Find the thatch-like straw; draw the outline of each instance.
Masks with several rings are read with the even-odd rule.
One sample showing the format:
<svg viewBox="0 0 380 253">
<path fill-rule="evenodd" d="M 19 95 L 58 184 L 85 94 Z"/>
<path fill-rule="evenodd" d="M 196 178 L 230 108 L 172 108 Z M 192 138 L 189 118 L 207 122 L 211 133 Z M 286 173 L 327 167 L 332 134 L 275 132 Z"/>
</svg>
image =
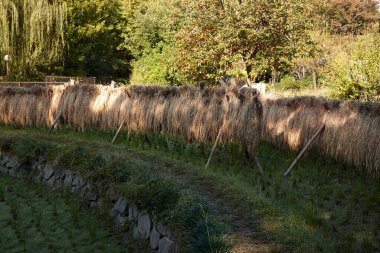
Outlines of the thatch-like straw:
<svg viewBox="0 0 380 253">
<path fill-rule="evenodd" d="M 380 176 L 380 104 L 376 103 L 367 103 L 347 101 L 331 100 L 313 97 L 299 97 L 291 99 L 262 99 L 263 109 L 263 118 L 262 135 L 264 140 L 271 142 L 281 147 L 289 148 L 295 150 L 300 150 L 314 134 L 322 124 L 325 124 L 325 131 L 313 145 L 314 149 L 323 154 L 337 159 L 353 165 L 360 169 L 364 169 L 369 173 L 376 176 Z"/>
<path fill-rule="evenodd" d="M 314 150 L 365 170 L 375 176 L 380 176 L 380 104 L 373 103 L 350 102 L 311 97 L 302 97 L 290 99 L 275 99 L 259 97 L 255 89 L 232 87 L 199 89 L 190 87 L 132 86 L 128 88 L 114 88 L 103 86 L 77 86 L 60 86 L 34 87 L 30 89 L 20 88 L 0 88 L 0 123 L 27 126 L 50 126 L 58 112 L 62 112 L 64 123 L 83 130 L 87 127 L 116 128 L 123 122 L 129 132 L 160 133 L 183 137 L 187 141 L 197 141 L 214 142 L 221 129 L 221 142 L 226 143 L 235 141 L 240 143 L 248 155 L 252 157 L 261 138 L 278 146 L 298 150 L 302 148 L 323 123 L 326 127 L 325 131 L 313 145 Z"/>
<path fill-rule="evenodd" d="M 226 143 L 233 141 L 241 143 L 247 154 L 253 155 L 260 139 L 260 122 L 262 112 L 257 93 L 252 89 L 243 89 L 239 91 L 234 88 L 207 88 L 202 90 L 190 87 L 134 86 L 127 88 L 113 88 L 104 86 L 74 85 L 65 86 L 33 87 L 32 89 L 16 88 L 0 88 L 0 122 L 25 126 L 49 126 L 53 121 L 55 116 L 61 111 L 65 123 L 80 130 L 88 127 L 117 128 L 123 121 L 129 132 L 162 133 L 182 137 L 186 140 L 211 142 L 216 139 L 218 133 L 222 128 L 221 141 Z"/>
</svg>

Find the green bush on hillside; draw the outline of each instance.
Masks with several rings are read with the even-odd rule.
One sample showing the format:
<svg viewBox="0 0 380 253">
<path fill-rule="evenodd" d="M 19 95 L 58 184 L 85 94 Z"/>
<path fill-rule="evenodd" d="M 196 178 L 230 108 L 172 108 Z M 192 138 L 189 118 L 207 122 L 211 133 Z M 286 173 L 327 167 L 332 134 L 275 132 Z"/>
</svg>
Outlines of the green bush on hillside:
<svg viewBox="0 0 380 253">
<path fill-rule="evenodd" d="M 169 51 L 164 49 L 162 50 L 155 49 L 133 62 L 133 70 L 131 78 L 131 84 L 153 84 L 160 85 L 177 84 L 178 80 L 175 71 L 171 66 L 171 55 Z"/>
<path fill-rule="evenodd" d="M 308 87 L 311 87 L 312 83 L 312 82 L 311 78 L 307 78 L 302 80 L 297 80 L 294 76 L 288 75 L 284 77 L 283 77 L 277 85 L 276 83 L 276 88 L 280 90 L 284 90 L 295 89 L 297 90 Z"/>
<path fill-rule="evenodd" d="M 380 35 L 376 34 L 377 35 L 368 35 L 360 37 L 352 47 L 348 53 L 342 52 L 332 61 L 328 75 L 327 81 L 335 86 L 337 91 L 336 96 L 342 99 L 347 99 L 367 101 L 380 101 Z"/>
</svg>

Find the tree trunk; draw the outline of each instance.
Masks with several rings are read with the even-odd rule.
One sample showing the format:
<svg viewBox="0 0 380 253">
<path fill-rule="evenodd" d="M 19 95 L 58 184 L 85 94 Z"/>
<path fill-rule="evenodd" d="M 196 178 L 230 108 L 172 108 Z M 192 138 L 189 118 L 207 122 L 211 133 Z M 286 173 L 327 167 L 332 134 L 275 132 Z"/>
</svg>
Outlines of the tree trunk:
<svg viewBox="0 0 380 253">
<path fill-rule="evenodd" d="M 246 63 L 245 62 L 247 77 L 247 82 L 250 86 L 251 82 L 251 77 L 250 79 L 252 70 L 253 69 L 252 66 Z"/>
<path fill-rule="evenodd" d="M 275 70 L 272 71 L 271 84 L 275 85 L 274 84 L 278 82 L 280 76 L 280 72 Z"/>
<path fill-rule="evenodd" d="M 306 69 L 303 65 L 302 70 L 302 80 L 304 80 L 306 76 Z"/>
<path fill-rule="evenodd" d="M 316 91 L 317 87 L 317 71 L 314 69 L 313 68 L 312 75 L 313 87 Z"/>
</svg>

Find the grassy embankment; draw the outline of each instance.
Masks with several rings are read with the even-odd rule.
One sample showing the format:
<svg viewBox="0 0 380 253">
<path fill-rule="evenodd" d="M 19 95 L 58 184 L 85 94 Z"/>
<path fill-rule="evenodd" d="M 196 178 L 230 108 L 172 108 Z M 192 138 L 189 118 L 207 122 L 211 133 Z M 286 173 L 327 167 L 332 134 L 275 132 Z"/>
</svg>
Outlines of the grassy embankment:
<svg viewBox="0 0 380 253">
<path fill-rule="evenodd" d="M 127 196 L 132 199 L 147 190 L 146 199 L 140 199 L 142 204 L 151 207 L 162 202 L 168 204 L 161 211 L 163 216 L 172 221 L 178 221 L 178 227 L 185 225 L 174 214 L 163 210 L 179 210 L 177 201 L 171 206 L 171 200 L 181 198 L 176 191 L 169 190 L 171 182 L 178 182 L 182 189 L 188 189 L 197 195 L 202 196 L 203 200 L 216 215 L 218 220 L 223 220 L 231 227 L 228 238 L 234 241 L 234 250 L 284 252 L 375 252 L 380 250 L 380 185 L 378 181 L 362 174 L 350 167 L 339 162 L 312 153 L 300 161 L 288 179 L 281 176 L 296 154 L 292 152 L 278 149 L 267 143 L 261 143 L 258 153 L 265 168 L 264 174 L 259 173 L 246 161 L 236 145 L 227 145 L 224 150 L 218 149 L 210 169 L 205 170 L 204 165 L 209 153 L 209 146 L 201 143 L 189 144 L 176 139 L 158 135 L 149 135 L 147 140 L 144 135 L 122 133 L 114 146 L 109 143 L 114 133 L 95 130 L 89 130 L 84 133 L 75 132 L 69 129 L 62 129 L 47 137 L 45 129 L 24 128 L 18 129 L 2 126 L 0 135 L 2 139 L 23 139 L 31 142 L 45 141 L 67 150 L 67 160 L 77 162 L 72 156 L 75 150 L 90 149 L 94 161 L 105 159 L 95 176 L 106 175 L 103 171 L 108 168 L 115 168 L 115 161 L 129 161 L 128 167 L 134 169 L 127 172 L 123 170 L 115 171 L 118 178 L 128 177 L 139 178 L 133 174 L 139 175 L 156 174 L 165 179 L 162 184 L 147 185 L 142 183 L 143 179 L 132 181 L 124 185 L 118 183 L 119 190 L 124 191 Z M 87 168 L 80 161 L 76 166 Z M 157 200 L 156 195 L 160 192 L 161 199 Z M 197 234 L 194 229 L 190 234 Z M 150 189 L 155 193 L 149 195 Z M 146 169 L 144 174 L 139 172 Z"/>
</svg>

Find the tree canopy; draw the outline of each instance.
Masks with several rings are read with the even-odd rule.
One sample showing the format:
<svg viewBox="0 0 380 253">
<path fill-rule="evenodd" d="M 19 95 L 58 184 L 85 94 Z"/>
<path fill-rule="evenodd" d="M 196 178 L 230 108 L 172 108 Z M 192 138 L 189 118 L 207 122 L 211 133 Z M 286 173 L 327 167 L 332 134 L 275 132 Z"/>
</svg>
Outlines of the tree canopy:
<svg viewBox="0 0 380 253">
<path fill-rule="evenodd" d="M 316 88 L 332 79 L 330 73 L 336 67 L 335 62 L 337 55 L 347 55 L 354 58 L 350 45 L 356 43 L 363 36 L 380 33 L 379 0 L 201 0 L 197 1 L 175 0 L 37 0 L 0 0 L 0 54 L 12 54 L 13 78 L 38 78 L 45 74 L 54 74 L 95 76 L 102 81 L 119 80 L 134 84 L 196 84 L 202 80 L 212 84 L 218 84 L 221 78 L 238 78 L 253 82 L 262 81 L 276 83 L 282 78 L 292 82 L 310 80 Z M 376 41 L 367 39 L 369 44 Z"/>
<path fill-rule="evenodd" d="M 131 83 L 177 84 L 181 82 L 174 60 L 175 40 L 174 35 L 177 31 L 179 27 L 180 19 L 174 17 L 173 13 L 175 13 L 178 0 L 159 0 L 155 1 L 133 1 L 125 6 L 125 11 L 127 18 L 130 22 L 123 35 L 125 40 L 124 45 L 132 54 L 134 58 L 132 62 L 133 68 L 133 74 L 131 77 Z"/>
<path fill-rule="evenodd" d="M 56 0 L 46 1 L 48 0 L 30 0 L 26 1 L 20 0 L 0 0 L 0 53 L 1 58 L 6 54 L 11 55 L 14 75 L 20 78 L 25 78 L 29 76 L 39 75 L 41 70 L 50 68 L 62 60 L 65 43 L 67 4 Z"/>
<path fill-rule="evenodd" d="M 281 70 L 290 64 L 292 58 L 299 48 L 300 43 L 307 39 L 306 30 L 308 26 L 307 20 L 303 16 L 306 12 L 306 4 L 302 1 L 274 0 L 235 0 L 231 1 L 202 0 L 191 2 L 183 1 L 184 16 L 185 22 L 175 37 L 179 53 L 177 58 L 180 68 L 186 72 L 188 76 L 196 80 L 217 80 L 226 75 L 238 76 L 254 80 L 262 73 Z"/>
<path fill-rule="evenodd" d="M 130 73 L 130 64 L 131 56 L 128 50 L 121 46 L 123 40 L 122 35 L 125 29 L 128 25 L 127 20 L 123 15 L 123 10 L 121 1 L 117 0 L 85 0 L 79 1 L 71 0 L 67 1 L 68 7 L 68 26 L 66 32 L 66 36 L 68 45 L 65 54 L 65 69 L 64 73 L 70 75 L 86 75 L 95 76 L 99 79 L 104 79 L 127 78 Z"/>
<path fill-rule="evenodd" d="M 380 21 L 379 4 L 379 0 L 311 0 L 315 11 L 315 21 L 317 26 L 321 29 L 325 29 L 332 33 L 339 34 L 362 34 L 369 30 L 373 29 L 375 24 Z"/>
</svg>

